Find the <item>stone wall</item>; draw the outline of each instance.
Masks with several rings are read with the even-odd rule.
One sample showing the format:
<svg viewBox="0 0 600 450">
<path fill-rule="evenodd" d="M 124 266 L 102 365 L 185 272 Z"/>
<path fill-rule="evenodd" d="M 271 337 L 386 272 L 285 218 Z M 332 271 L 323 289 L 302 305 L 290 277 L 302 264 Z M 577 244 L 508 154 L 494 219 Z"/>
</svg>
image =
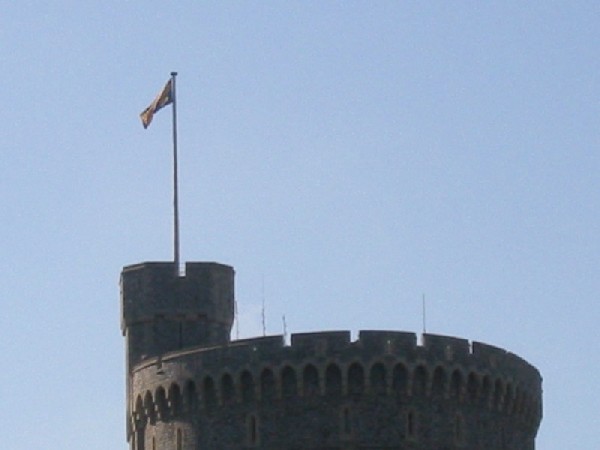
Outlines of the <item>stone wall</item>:
<svg viewBox="0 0 600 450">
<path fill-rule="evenodd" d="M 349 331 L 292 335 L 292 346 L 284 346 L 281 336 L 235 341 L 228 346 L 195 349 L 167 354 L 140 364 L 133 371 L 132 430 L 144 429 L 146 445 L 151 445 L 151 438 L 169 443 L 175 428 L 182 431 L 182 449 L 235 449 L 239 448 L 284 449 L 350 448 L 425 449 L 459 448 L 470 449 L 533 449 L 535 435 L 541 419 L 541 378 L 537 370 L 522 359 L 501 349 L 452 337 L 425 335 L 423 346 L 417 345 L 416 335 L 402 332 L 363 331 L 356 342 L 351 342 Z"/>
</svg>

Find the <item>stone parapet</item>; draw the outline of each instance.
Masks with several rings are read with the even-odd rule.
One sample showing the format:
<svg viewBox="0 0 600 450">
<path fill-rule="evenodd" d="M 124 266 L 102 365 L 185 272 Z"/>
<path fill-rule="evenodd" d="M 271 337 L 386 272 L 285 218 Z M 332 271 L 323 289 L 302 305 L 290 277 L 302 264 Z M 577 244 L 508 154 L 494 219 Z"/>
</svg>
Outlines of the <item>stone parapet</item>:
<svg viewBox="0 0 600 450">
<path fill-rule="evenodd" d="M 459 440 L 464 438 L 466 448 L 478 448 L 484 435 L 520 442 L 518 449 L 531 448 L 542 415 L 541 378 L 539 372 L 522 358 L 495 347 L 458 338 L 427 334 L 423 336 L 423 345 L 417 345 L 417 336 L 412 333 L 389 331 L 361 331 L 357 340 L 351 341 L 349 331 L 292 334 L 291 345 L 284 345 L 282 336 L 275 336 L 234 341 L 225 346 L 189 349 L 146 360 L 133 368 L 131 419 L 134 428 L 183 415 L 200 427 L 210 423 L 214 431 L 225 417 L 246 417 L 251 411 L 264 427 L 282 431 L 284 425 L 278 417 L 293 411 L 302 416 L 322 404 L 318 414 L 331 438 L 332 445 L 345 439 L 360 441 L 368 436 L 371 421 L 384 411 L 392 417 L 401 416 L 403 434 L 393 427 L 383 431 L 381 445 L 391 445 L 406 439 L 406 414 L 413 414 L 423 432 L 434 422 L 440 420 L 437 411 L 445 408 L 449 422 L 464 421 L 471 435 L 455 436 Z M 345 407 L 354 418 L 352 437 L 341 434 L 339 415 L 344 415 Z M 438 428 L 449 436 L 432 437 L 433 429 L 427 432 L 431 442 L 445 442 L 449 437 L 452 426 L 440 423 Z M 263 435 L 261 448 L 276 448 L 286 443 L 280 432 L 278 436 L 266 441 Z M 245 435 L 245 430 L 232 429 L 229 433 Z M 493 427 L 502 424 L 495 432 L 483 427 Z M 488 449 L 502 448 L 488 443 Z"/>
</svg>

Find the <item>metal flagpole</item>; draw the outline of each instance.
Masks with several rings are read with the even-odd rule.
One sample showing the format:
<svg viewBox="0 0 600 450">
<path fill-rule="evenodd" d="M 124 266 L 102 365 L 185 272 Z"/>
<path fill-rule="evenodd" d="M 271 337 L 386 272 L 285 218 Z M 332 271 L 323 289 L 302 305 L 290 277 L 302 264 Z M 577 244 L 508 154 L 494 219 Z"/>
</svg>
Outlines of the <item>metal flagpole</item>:
<svg viewBox="0 0 600 450">
<path fill-rule="evenodd" d="M 177 72 L 171 72 L 171 82 L 173 109 L 172 107 L 173 121 L 173 152 L 174 164 L 173 168 L 174 172 L 174 195 L 173 199 L 174 205 L 174 255 L 175 273 L 177 277 L 179 274 L 180 263 L 179 222 L 178 188 L 178 168 L 177 145 L 177 125 L 176 102 L 176 80 Z"/>
</svg>

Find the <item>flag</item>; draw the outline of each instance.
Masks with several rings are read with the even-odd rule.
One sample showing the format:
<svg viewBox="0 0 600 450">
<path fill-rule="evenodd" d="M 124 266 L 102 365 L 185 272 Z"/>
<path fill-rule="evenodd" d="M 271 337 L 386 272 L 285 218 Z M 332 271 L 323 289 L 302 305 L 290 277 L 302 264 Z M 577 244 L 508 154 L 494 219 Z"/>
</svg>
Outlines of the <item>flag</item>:
<svg viewBox="0 0 600 450">
<path fill-rule="evenodd" d="M 141 120 L 143 125 L 145 129 L 149 126 L 153 118 L 153 115 L 162 108 L 172 103 L 174 99 L 173 98 L 172 79 L 170 79 L 165 85 L 161 91 L 155 99 L 140 115 Z"/>
</svg>

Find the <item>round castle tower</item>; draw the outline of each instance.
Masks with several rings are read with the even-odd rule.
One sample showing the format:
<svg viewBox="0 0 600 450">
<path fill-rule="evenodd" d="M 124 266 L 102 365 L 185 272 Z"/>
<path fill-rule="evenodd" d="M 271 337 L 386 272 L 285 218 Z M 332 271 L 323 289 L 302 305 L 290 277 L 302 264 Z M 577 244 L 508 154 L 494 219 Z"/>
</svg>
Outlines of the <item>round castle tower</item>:
<svg viewBox="0 0 600 450">
<path fill-rule="evenodd" d="M 229 341 L 234 312 L 233 268 L 215 263 L 187 263 L 185 276 L 176 276 L 174 264 L 154 262 L 125 267 L 121 276 L 122 317 L 121 326 L 127 346 L 127 436 L 131 450 L 225 450 L 248 449 L 281 450 L 403 449 L 422 450 L 533 450 L 542 414 L 541 376 L 535 368 L 521 358 L 502 349 L 457 338 L 425 334 L 420 346 L 414 333 L 391 331 L 362 331 L 353 343 L 349 331 L 292 334 L 290 346 L 279 336 Z"/>
</svg>

